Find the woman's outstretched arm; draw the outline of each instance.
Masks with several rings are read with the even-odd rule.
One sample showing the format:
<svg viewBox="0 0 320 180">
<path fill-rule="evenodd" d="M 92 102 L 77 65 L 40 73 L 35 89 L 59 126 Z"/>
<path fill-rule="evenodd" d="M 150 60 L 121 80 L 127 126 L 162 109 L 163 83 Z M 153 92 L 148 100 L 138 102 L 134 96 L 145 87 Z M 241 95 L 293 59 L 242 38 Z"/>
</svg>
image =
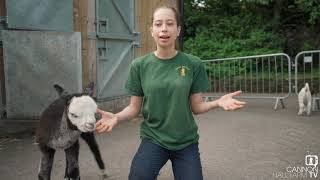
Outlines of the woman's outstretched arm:
<svg viewBox="0 0 320 180">
<path fill-rule="evenodd" d="M 247 102 L 240 101 L 233 98 L 235 96 L 237 96 L 241 94 L 241 91 L 235 91 L 237 92 L 230 93 L 223 96 L 216 100 L 207 102 L 204 102 L 202 97 L 202 93 L 196 93 L 191 95 L 190 98 L 192 112 L 195 114 L 201 114 L 207 112 L 212 109 L 219 107 L 223 108 L 225 110 L 230 111 L 238 109 L 243 107 L 246 103 Z"/>
<path fill-rule="evenodd" d="M 142 102 L 143 97 L 137 96 L 131 96 L 130 100 L 130 104 L 128 106 L 118 113 L 114 114 L 109 112 L 98 109 L 97 112 L 97 113 L 101 114 L 102 118 L 97 122 L 96 123 L 96 131 L 99 133 L 106 132 L 110 132 L 113 128 L 116 125 L 120 122 L 122 121 L 131 119 L 137 116 L 138 116 L 139 113 L 141 108 Z"/>
</svg>

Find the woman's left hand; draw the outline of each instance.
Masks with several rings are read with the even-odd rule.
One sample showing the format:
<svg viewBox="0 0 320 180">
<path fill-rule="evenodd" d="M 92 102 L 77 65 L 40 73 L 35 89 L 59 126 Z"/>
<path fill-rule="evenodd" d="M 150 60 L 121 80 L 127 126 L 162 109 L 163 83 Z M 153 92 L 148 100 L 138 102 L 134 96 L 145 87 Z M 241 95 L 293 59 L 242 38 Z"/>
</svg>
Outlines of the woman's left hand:
<svg viewBox="0 0 320 180">
<path fill-rule="evenodd" d="M 246 102 L 235 100 L 237 99 L 233 99 L 234 96 L 237 96 L 241 94 L 241 91 L 235 91 L 237 92 L 230 93 L 223 96 L 218 99 L 218 106 L 224 109 L 225 110 L 230 111 L 238 109 L 243 107 L 246 103 Z"/>
</svg>

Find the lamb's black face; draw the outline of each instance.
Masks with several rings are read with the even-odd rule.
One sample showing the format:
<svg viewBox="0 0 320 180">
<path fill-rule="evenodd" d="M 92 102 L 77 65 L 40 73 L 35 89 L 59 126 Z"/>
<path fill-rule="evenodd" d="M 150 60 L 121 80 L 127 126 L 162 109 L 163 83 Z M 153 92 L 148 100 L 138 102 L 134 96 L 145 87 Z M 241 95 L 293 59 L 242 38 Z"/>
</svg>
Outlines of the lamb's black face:
<svg viewBox="0 0 320 180">
<path fill-rule="evenodd" d="M 73 125 L 75 125 L 80 131 L 85 132 L 90 132 L 95 130 L 96 117 L 97 105 L 93 99 L 89 96 L 84 95 L 84 96 L 77 97 L 73 97 L 71 100 L 68 110 L 68 117 Z"/>
</svg>

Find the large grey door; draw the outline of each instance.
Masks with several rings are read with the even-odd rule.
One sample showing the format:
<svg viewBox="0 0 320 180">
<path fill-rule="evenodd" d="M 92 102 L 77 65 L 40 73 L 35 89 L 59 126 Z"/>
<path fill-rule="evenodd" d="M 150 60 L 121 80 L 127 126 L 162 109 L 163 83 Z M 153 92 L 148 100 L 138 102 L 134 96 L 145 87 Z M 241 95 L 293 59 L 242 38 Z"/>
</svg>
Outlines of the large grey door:
<svg viewBox="0 0 320 180">
<path fill-rule="evenodd" d="M 134 31 L 134 4 L 135 4 L 134 0 L 96 0 L 97 28 L 97 79 L 97 99 L 101 100 L 123 95 L 125 94 L 123 90 L 124 84 L 128 74 L 128 70 L 131 62 L 134 57 L 134 46 L 138 44 L 137 40 L 139 34 Z"/>
<path fill-rule="evenodd" d="M 39 119 L 40 113 L 55 99 L 59 97 L 53 87 L 54 83 L 62 86 L 70 92 L 82 92 L 82 74 L 81 51 L 81 36 L 79 32 L 67 32 L 23 31 L 13 31 L 2 31 L 3 43 L 5 76 L 6 98 L 6 110 L 8 119 Z"/>
<path fill-rule="evenodd" d="M 6 8 L 7 22 L 8 28 L 19 29 L 25 29 L 48 30 L 66 31 L 73 32 L 73 0 L 6 0 Z"/>
</svg>

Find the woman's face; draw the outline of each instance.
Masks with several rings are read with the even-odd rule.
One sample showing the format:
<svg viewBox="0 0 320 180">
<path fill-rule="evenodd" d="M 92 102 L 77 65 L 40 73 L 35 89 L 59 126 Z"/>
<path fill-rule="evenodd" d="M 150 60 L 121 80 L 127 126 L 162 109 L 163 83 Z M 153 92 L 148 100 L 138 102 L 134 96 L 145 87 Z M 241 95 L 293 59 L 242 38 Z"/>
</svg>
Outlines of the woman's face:
<svg viewBox="0 0 320 180">
<path fill-rule="evenodd" d="M 177 26 L 177 22 L 175 17 L 175 13 L 170 9 L 166 8 L 159 8 L 153 15 L 153 23 L 151 29 L 151 34 L 155 41 L 157 45 L 157 47 L 166 48 L 174 48 L 175 46 L 175 41 L 178 36 L 179 36 L 180 30 L 180 26 Z"/>
</svg>

